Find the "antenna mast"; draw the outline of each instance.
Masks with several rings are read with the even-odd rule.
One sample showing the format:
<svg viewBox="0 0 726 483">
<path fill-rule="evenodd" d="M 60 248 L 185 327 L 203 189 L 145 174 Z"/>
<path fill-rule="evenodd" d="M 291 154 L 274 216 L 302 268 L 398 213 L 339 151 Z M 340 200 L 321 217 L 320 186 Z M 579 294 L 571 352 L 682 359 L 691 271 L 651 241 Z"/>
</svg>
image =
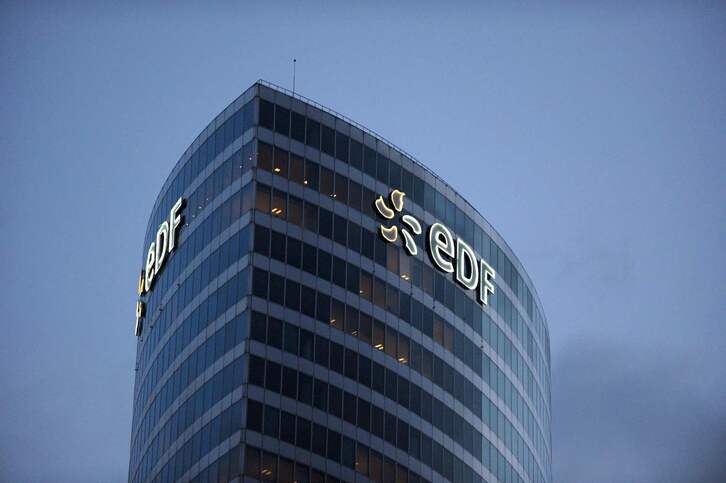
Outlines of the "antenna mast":
<svg viewBox="0 0 726 483">
<path fill-rule="evenodd" d="M 295 93 L 296 73 L 296 58 L 293 58 L 293 83 L 292 90 L 293 96 Z"/>
</svg>

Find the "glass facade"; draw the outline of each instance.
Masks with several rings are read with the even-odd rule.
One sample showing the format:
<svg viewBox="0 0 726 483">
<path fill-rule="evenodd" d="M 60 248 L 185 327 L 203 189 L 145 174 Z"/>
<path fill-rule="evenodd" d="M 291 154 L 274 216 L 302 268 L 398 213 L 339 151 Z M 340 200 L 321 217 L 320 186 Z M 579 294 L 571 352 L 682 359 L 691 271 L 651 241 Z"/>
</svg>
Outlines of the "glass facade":
<svg viewBox="0 0 726 483">
<path fill-rule="evenodd" d="M 150 247 L 176 200 L 185 199 L 176 246 L 141 299 L 145 308 L 138 340 L 129 482 L 175 482 L 277 481 L 282 482 L 551 482 L 550 348 L 547 321 L 531 281 L 509 247 L 479 213 L 442 180 L 380 136 L 311 101 L 260 80 L 241 95 L 202 132 L 177 163 L 158 196 L 149 220 L 144 247 Z M 464 290 L 451 275 L 438 269 L 427 253 L 424 233 L 415 237 L 419 252 L 411 257 L 400 243 L 387 243 L 378 232 L 382 221 L 374 208 L 376 198 L 397 189 L 406 193 L 405 211 L 426 227 L 440 221 L 497 271 L 488 305 L 479 304 L 476 290 Z"/>
</svg>

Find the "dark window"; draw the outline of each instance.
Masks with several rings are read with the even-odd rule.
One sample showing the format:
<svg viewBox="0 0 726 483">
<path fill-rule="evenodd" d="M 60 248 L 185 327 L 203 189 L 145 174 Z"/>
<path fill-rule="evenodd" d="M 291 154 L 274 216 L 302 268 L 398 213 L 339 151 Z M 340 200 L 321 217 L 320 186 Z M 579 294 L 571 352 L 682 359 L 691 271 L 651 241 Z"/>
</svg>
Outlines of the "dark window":
<svg viewBox="0 0 726 483">
<path fill-rule="evenodd" d="M 308 118 L 306 128 L 306 144 L 316 149 L 320 149 L 320 123 L 317 122 Z"/>
<path fill-rule="evenodd" d="M 281 366 L 276 363 L 271 361 L 267 361 L 266 368 L 265 384 L 265 388 L 273 392 L 279 393 L 281 388 Z"/>
<path fill-rule="evenodd" d="M 303 246 L 303 259 L 302 268 L 309 273 L 316 274 L 317 270 L 317 249 L 311 245 L 304 243 Z"/>
<path fill-rule="evenodd" d="M 314 379 L 314 406 L 324 412 L 327 412 L 328 392 L 328 384 L 324 382 L 319 379 Z"/>
<path fill-rule="evenodd" d="M 283 395 L 292 399 L 295 399 L 297 394 L 297 372 L 294 370 L 283 366 L 282 381 L 282 393 Z"/>
<path fill-rule="evenodd" d="M 300 341 L 300 346 L 299 355 L 302 357 L 312 361 L 313 359 L 313 353 L 314 337 L 312 333 L 304 329 L 300 329 L 299 337 Z"/>
<path fill-rule="evenodd" d="M 342 246 L 346 246 L 347 224 L 347 220 L 343 217 L 339 215 L 335 214 L 334 217 L 334 241 L 342 245 Z"/>
<path fill-rule="evenodd" d="M 253 271 L 253 295 L 263 298 L 267 298 L 267 286 L 268 272 L 255 267 Z"/>
<path fill-rule="evenodd" d="M 278 275 L 270 273 L 270 279 L 269 300 L 274 303 L 281 305 L 284 305 L 284 295 L 285 279 Z"/>
<path fill-rule="evenodd" d="M 320 235 L 326 238 L 330 239 L 332 238 L 333 222 L 333 214 L 329 211 L 320 207 L 319 214 L 319 225 L 318 229 Z"/>
<path fill-rule="evenodd" d="M 376 436 L 383 439 L 384 427 L 384 411 L 376 406 L 372 406 L 371 417 L 371 432 Z"/>
<path fill-rule="evenodd" d="M 345 392 L 344 395 L 344 411 L 343 416 L 344 420 L 356 426 L 357 405 L 356 407 L 356 397 L 352 394 Z"/>
<path fill-rule="evenodd" d="M 319 169 L 318 164 L 311 161 L 305 160 L 305 179 L 303 184 L 308 187 L 312 189 L 317 191 L 319 188 Z"/>
<path fill-rule="evenodd" d="M 304 161 L 301 157 L 291 154 L 290 159 L 289 169 L 290 173 L 289 177 L 291 181 L 304 186 L 305 176 L 305 166 Z"/>
<path fill-rule="evenodd" d="M 288 137 L 289 133 L 290 112 L 289 110 L 278 105 L 275 105 L 275 131 Z"/>
<path fill-rule="evenodd" d="M 280 349 L 282 348 L 283 328 L 283 322 L 275 317 L 269 317 L 267 327 L 267 344 L 274 347 Z"/>
<path fill-rule="evenodd" d="M 251 320 L 250 339 L 258 341 L 262 343 L 266 343 L 266 316 L 261 313 L 252 311 L 252 315 Z"/>
<path fill-rule="evenodd" d="M 288 264 L 297 268 L 301 268 L 301 242 L 293 238 L 288 238 L 287 243 L 287 264 Z"/>
<path fill-rule="evenodd" d="M 259 116 L 260 118 L 259 122 L 261 126 L 271 130 L 273 129 L 274 121 L 274 106 L 272 103 L 265 100 L 260 100 L 260 112 Z"/>
<path fill-rule="evenodd" d="M 334 156 L 335 131 L 331 128 L 322 124 L 321 145 L 321 151 L 331 156 Z"/>
<path fill-rule="evenodd" d="M 337 257 L 333 257 L 333 283 L 341 287 L 345 288 L 346 276 L 346 262 L 342 259 L 336 256 Z"/>
<path fill-rule="evenodd" d="M 376 151 L 369 147 L 365 146 L 364 151 L 364 165 L 363 169 L 365 173 L 374 178 L 376 177 L 377 166 L 376 159 Z"/>
<path fill-rule="evenodd" d="M 245 446 L 245 464 L 244 471 L 245 475 L 255 478 L 259 478 L 261 459 L 260 454 L 260 450 L 250 446 Z"/>
<path fill-rule="evenodd" d="M 254 229 L 254 251 L 263 255 L 269 256 L 269 252 L 270 230 L 262 226 L 256 225 Z"/>
<path fill-rule="evenodd" d="M 314 318 L 315 314 L 315 292 L 314 290 L 303 285 L 301 285 L 301 310 L 303 314 Z"/>
<path fill-rule="evenodd" d="M 344 352 L 343 346 L 334 342 L 330 342 L 330 357 L 332 361 L 342 361 Z M 342 364 L 339 363 L 331 365 L 331 369 L 341 374 L 343 373 L 343 369 Z"/>
<path fill-rule="evenodd" d="M 332 257 L 328 251 L 318 250 L 318 262 L 317 273 L 319 277 L 330 282 L 331 278 L 331 271 Z"/>
<path fill-rule="evenodd" d="M 388 181 L 388 168 L 389 160 L 385 157 L 379 154 L 377 158 L 377 170 L 376 175 L 377 179 L 385 184 L 389 184 Z"/>
<path fill-rule="evenodd" d="M 334 193 L 334 172 L 324 167 L 320 167 L 320 192 L 325 195 L 333 197 Z"/>
<path fill-rule="evenodd" d="M 284 234 L 272 230 L 271 235 L 271 254 L 272 258 L 276 259 L 282 262 L 285 262 L 285 248 L 286 238 Z"/>
<path fill-rule="evenodd" d="M 247 418 L 246 427 L 254 431 L 262 432 L 263 406 L 262 404 L 256 401 L 252 400 L 248 400 L 247 411 Z"/>
<path fill-rule="evenodd" d="M 310 424 L 307 420 L 298 417 L 296 423 L 297 423 L 296 432 L 296 446 L 308 450 L 310 449 L 310 443 L 311 431 Z"/>
<path fill-rule="evenodd" d="M 308 405 L 312 405 L 313 387 L 313 379 L 309 376 L 300 372 L 298 375 L 298 395 L 297 399 L 302 403 Z"/>
<path fill-rule="evenodd" d="M 330 384 L 329 389 L 329 410 L 330 414 L 340 418 L 342 414 L 342 391 L 338 388 Z"/>
<path fill-rule="evenodd" d="M 362 212 L 361 207 L 362 189 L 361 185 L 353 181 L 349 181 L 348 188 L 348 202 L 350 207 Z"/>
<path fill-rule="evenodd" d="M 266 435 L 274 438 L 278 438 L 279 434 L 279 410 L 275 408 L 270 406 L 266 406 L 264 413 L 264 426 L 263 430 Z"/>
<path fill-rule="evenodd" d="M 316 335 L 315 350 L 315 362 L 320 365 L 324 367 L 328 367 L 329 349 L 329 342 L 327 339 L 317 336 Z"/>
<path fill-rule="evenodd" d="M 299 311 L 300 307 L 300 286 L 298 283 L 291 280 L 286 280 L 285 297 L 285 306 L 293 310 Z"/>
<path fill-rule="evenodd" d="M 326 427 L 313 423 L 312 446 L 312 451 L 320 456 L 325 457 L 326 455 L 325 449 L 326 445 Z"/>
<path fill-rule="evenodd" d="M 397 163 L 389 162 L 389 177 L 390 175 L 389 183 L 392 187 L 401 189 L 402 185 L 401 172 L 401 168 Z"/>
<path fill-rule="evenodd" d="M 341 434 L 331 430 L 327 432 L 327 458 L 336 462 L 340 462 L 341 438 Z"/>
<path fill-rule="evenodd" d="M 318 233 L 318 207 L 308 202 L 304 202 L 304 228 L 314 233 Z"/>
<path fill-rule="evenodd" d="M 284 350 L 292 354 L 297 355 L 299 346 L 299 329 L 295 326 L 291 324 L 285 324 L 284 331 Z"/>
<path fill-rule="evenodd" d="M 385 413 L 385 424 L 384 439 L 389 443 L 395 446 L 396 444 L 396 419 L 393 415 L 389 413 Z"/>
<path fill-rule="evenodd" d="M 361 143 L 351 138 L 350 143 L 350 159 L 349 161 L 352 166 L 362 171 L 363 147 Z"/>
<path fill-rule="evenodd" d="M 370 431 L 370 414 L 371 404 L 363 399 L 358 399 L 357 421 L 357 425 L 362 429 L 366 431 Z"/>
<path fill-rule="evenodd" d="M 335 157 L 347 163 L 348 161 L 348 143 L 349 139 L 346 135 L 336 131 L 336 146 L 335 150 L 336 152 Z"/>
<path fill-rule="evenodd" d="M 291 113 L 291 137 L 296 140 L 302 143 L 306 142 L 305 141 L 305 117 L 293 111 Z"/>
<path fill-rule="evenodd" d="M 344 370 L 345 376 L 357 382 L 357 358 L 358 356 L 356 352 L 346 348 L 345 351 L 345 366 Z"/>
</svg>

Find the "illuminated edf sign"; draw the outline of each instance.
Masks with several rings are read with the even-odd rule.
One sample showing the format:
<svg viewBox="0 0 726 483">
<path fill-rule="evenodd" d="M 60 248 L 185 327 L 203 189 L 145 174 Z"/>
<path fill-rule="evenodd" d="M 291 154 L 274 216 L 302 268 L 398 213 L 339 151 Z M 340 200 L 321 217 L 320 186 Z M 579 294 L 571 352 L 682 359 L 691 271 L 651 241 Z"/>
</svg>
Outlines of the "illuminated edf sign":
<svg viewBox="0 0 726 483">
<path fill-rule="evenodd" d="M 156 278 L 163 267 L 168 257 L 177 245 L 177 232 L 183 221 L 183 217 L 180 213 L 184 206 L 185 200 L 180 197 L 174 204 L 170 210 L 169 219 L 164 221 L 158 228 L 155 239 L 151 244 L 147 252 L 145 267 L 140 274 L 137 291 L 139 296 L 145 295 L 151 289 Z M 145 304 L 142 300 L 138 300 L 136 306 L 136 323 L 135 332 L 136 336 L 140 336 L 143 328 L 143 320 L 145 313 Z"/>
<path fill-rule="evenodd" d="M 445 273 L 454 273 L 454 279 L 463 287 L 470 290 L 478 290 L 478 299 L 481 304 L 488 305 L 489 295 L 494 293 L 494 286 L 492 282 L 496 276 L 494 269 L 483 259 L 477 256 L 473 249 L 460 238 L 455 239 L 450 230 L 441 223 L 436 222 L 429 227 L 427 235 L 427 244 L 428 252 L 434 266 Z M 389 207 L 383 196 L 379 196 L 374 205 L 379 215 L 388 220 L 392 220 L 397 212 L 402 212 L 404 193 L 396 189 L 390 193 L 389 198 L 393 208 Z M 417 235 L 422 233 L 420 222 L 410 215 L 403 215 L 401 220 L 406 227 L 400 229 L 406 251 L 414 257 L 418 252 L 412 234 Z M 383 239 L 388 242 L 395 242 L 398 238 L 399 228 L 395 226 L 387 227 L 380 225 L 380 233 Z"/>
</svg>

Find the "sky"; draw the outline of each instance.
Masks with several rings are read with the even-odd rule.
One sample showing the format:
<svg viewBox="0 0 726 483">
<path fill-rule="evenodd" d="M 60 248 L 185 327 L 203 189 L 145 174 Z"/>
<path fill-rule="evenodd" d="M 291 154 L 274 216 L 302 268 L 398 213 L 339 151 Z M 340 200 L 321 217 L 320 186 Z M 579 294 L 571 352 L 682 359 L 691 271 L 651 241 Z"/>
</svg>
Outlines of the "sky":
<svg viewBox="0 0 726 483">
<path fill-rule="evenodd" d="M 208 122 L 259 77 L 287 87 L 292 83 L 292 58 L 297 58 L 297 91 L 373 129 L 417 157 L 474 204 L 508 242 L 534 281 L 548 317 L 551 336 L 554 476 L 556 482 L 726 482 L 726 256 L 726 6 L 717 2 L 521 2 L 516 5 L 478 2 L 311 2 L 134 3 L 0 2 L 0 304 L 0 481 L 122 482 L 127 478 L 135 353 L 134 320 L 135 291 L 147 219 L 161 184 L 179 157 Z"/>
</svg>

